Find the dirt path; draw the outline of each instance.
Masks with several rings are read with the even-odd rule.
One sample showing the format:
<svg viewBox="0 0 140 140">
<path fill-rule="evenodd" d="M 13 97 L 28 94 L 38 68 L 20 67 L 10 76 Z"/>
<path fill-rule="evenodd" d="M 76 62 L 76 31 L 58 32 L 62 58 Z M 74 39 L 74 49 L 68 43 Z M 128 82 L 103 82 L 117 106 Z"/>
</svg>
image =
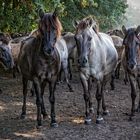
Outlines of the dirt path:
<svg viewBox="0 0 140 140">
<path fill-rule="evenodd" d="M 4 92 L 0 94 L 0 140 L 4 139 L 13 140 L 140 140 L 140 114 L 137 113 L 133 121 L 128 121 L 128 117 L 124 114 L 130 112 L 131 103 L 130 92 L 130 85 L 124 85 L 123 80 L 116 80 L 116 89 L 113 91 L 110 90 L 110 86 L 108 85 L 105 90 L 106 94 L 106 101 L 108 109 L 110 112 L 110 116 L 104 116 L 104 121 L 101 125 L 95 123 L 95 115 L 93 115 L 93 121 L 91 125 L 85 125 L 83 120 L 85 107 L 83 96 L 83 92 L 81 84 L 77 73 L 75 73 L 74 78 L 71 82 L 75 92 L 68 92 L 68 89 L 65 83 L 61 84 L 62 85 L 57 85 L 56 94 L 56 112 L 57 120 L 59 124 L 59 128 L 50 128 L 50 119 L 43 120 L 43 127 L 39 130 L 36 129 L 36 112 L 35 97 L 30 97 L 30 93 L 28 94 L 27 105 L 27 116 L 25 120 L 20 120 L 19 116 L 21 112 L 22 102 L 22 90 L 21 79 L 20 77 L 16 79 L 12 79 L 12 77 L 2 77 L 0 80 L 0 86 Z M 50 111 L 50 107 L 48 99 L 48 91 L 46 86 L 45 97 L 45 105 L 47 109 L 48 115 Z M 95 113 L 96 115 L 96 103 L 94 89 L 93 87 L 92 91 Z"/>
</svg>

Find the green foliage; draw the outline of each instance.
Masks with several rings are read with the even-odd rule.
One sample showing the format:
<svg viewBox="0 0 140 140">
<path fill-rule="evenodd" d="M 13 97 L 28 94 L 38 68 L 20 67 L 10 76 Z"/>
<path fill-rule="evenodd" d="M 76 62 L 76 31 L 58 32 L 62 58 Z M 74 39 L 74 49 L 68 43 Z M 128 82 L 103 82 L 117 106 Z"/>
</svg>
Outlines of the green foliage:
<svg viewBox="0 0 140 140">
<path fill-rule="evenodd" d="M 112 28 L 116 25 L 121 23 L 124 17 L 125 10 L 127 7 L 126 1 L 124 0 L 72 0 L 3 0 L 5 1 L 0 1 L 0 31 L 2 32 L 17 33 L 15 32 L 24 33 L 29 32 L 32 30 L 37 27 L 38 11 L 41 7 L 44 11 L 49 12 L 53 12 L 56 8 L 63 26 L 64 31 L 74 31 L 73 25 L 72 24 L 74 20 L 79 20 L 85 17 L 90 15 L 94 15 L 98 21 L 101 29 L 106 30 Z"/>
</svg>

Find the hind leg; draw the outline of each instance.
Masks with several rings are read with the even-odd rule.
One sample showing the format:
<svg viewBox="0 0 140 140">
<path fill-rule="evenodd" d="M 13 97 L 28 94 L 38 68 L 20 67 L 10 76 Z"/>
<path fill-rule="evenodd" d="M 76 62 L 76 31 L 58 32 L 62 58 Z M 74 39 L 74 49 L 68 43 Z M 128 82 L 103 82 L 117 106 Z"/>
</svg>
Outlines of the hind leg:
<svg viewBox="0 0 140 140">
<path fill-rule="evenodd" d="M 64 74 L 66 81 L 67 84 L 70 92 L 74 92 L 73 91 L 72 87 L 69 81 L 68 74 L 68 63 L 67 62 L 63 62 L 62 64 L 62 68 L 64 72 Z"/>
</svg>

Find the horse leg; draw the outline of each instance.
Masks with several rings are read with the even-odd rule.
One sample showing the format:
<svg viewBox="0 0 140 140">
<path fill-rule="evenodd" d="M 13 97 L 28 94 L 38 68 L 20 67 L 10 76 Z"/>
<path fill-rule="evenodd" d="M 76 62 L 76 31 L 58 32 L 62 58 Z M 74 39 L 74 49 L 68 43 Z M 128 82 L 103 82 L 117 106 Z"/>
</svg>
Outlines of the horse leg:
<svg viewBox="0 0 140 140">
<path fill-rule="evenodd" d="M 111 86 L 111 90 L 114 90 L 115 88 L 114 79 L 115 81 L 115 73 L 114 71 L 111 75 L 111 80 L 110 84 Z"/>
<path fill-rule="evenodd" d="M 69 79 L 72 80 L 72 75 L 71 68 L 70 57 L 68 60 L 68 67 L 69 75 Z"/>
<path fill-rule="evenodd" d="M 55 114 L 55 95 L 54 95 L 56 84 L 56 80 L 54 79 L 53 78 L 51 82 L 49 82 L 49 93 L 50 91 L 49 101 L 51 105 L 51 116 L 50 114 L 51 118 L 51 125 L 50 123 L 51 127 L 58 127 L 58 125 L 56 121 Z"/>
<path fill-rule="evenodd" d="M 101 117 L 101 106 L 100 108 L 101 105 L 102 93 L 101 89 L 102 91 L 102 85 L 100 81 L 97 81 L 97 89 L 96 93 L 97 107 L 97 116 L 96 123 L 98 123 L 98 124 L 102 122 L 103 121 L 103 117 Z"/>
<path fill-rule="evenodd" d="M 25 118 L 26 114 L 26 104 L 27 90 L 27 86 L 28 80 L 26 78 L 22 77 L 23 89 L 23 101 L 22 112 L 20 118 L 23 119 Z"/>
<path fill-rule="evenodd" d="M 38 79 L 39 78 L 34 78 L 33 83 L 35 90 L 36 95 L 36 99 L 37 113 L 37 127 L 38 127 L 42 126 L 41 117 L 41 109 L 42 101 L 40 95 L 41 91 L 40 87 L 40 83 Z"/>
<path fill-rule="evenodd" d="M 139 99 L 138 106 L 136 110 L 138 112 L 140 112 L 140 77 L 138 77 L 137 80 L 137 82 L 139 90 Z"/>
<path fill-rule="evenodd" d="M 32 85 L 32 86 L 30 90 L 31 94 L 31 97 L 33 97 L 35 93 L 35 90 L 33 84 Z"/>
<path fill-rule="evenodd" d="M 95 112 L 94 111 L 92 101 L 91 94 L 90 94 L 92 86 L 92 78 L 89 78 L 88 81 L 88 85 L 89 99 L 89 111 L 91 114 Z"/>
<path fill-rule="evenodd" d="M 133 115 L 134 117 L 135 110 L 135 106 L 136 92 L 136 77 L 135 77 L 131 75 L 129 75 L 129 79 L 131 87 L 131 93 L 132 105 L 130 117 L 130 120 L 132 120 Z"/>
<path fill-rule="evenodd" d="M 128 82 L 128 74 L 126 70 L 124 72 L 124 80 L 125 86 Z"/>
<path fill-rule="evenodd" d="M 103 90 L 104 91 L 105 84 L 103 82 L 102 85 L 101 89 L 102 99 L 102 103 L 103 115 L 108 115 L 109 113 L 109 112 L 106 108 L 105 99 L 104 94 Z"/>
<path fill-rule="evenodd" d="M 84 92 L 84 93 L 83 97 L 84 95 L 85 104 L 86 111 L 85 112 L 85 124 L 91 124 L 91 118 L 90 114 L 91 114 L 89 110 L 89 105 L 92 109 L 91 105 L 92 107 L 92 103 L 90 103 L 90 99 L 91 101 L 90 96 L 89 89 L 87 88 L 89 88 L 87 79 L 81 74 L 80 78 Z"/>
<path fill-rule="evenodd" d="M 115 78 L 118 79 L 119 79 L 119 77 L 120 65 L 122 63 L 118 62 L 115 72 Z"/>
<path fill-rule="evenodd" d="M 70 85 L 68 75 L 68 71 L 67 66 L 69 65 L 62 63 L 62 69 L 63 69 L 66 81 L 67 84 L 70 92 L 73 92 L 72 86 Z"/>
<path fill-rule="evenodd" d="M 16 78 L 16 67 L 15 64 L 12 70 L 13 76 L 13 78 Z"/>
<path fill-rule="evenodd" d="M 47 115 L 44 103 L 44 91 L 46 84 L 46 82 L 42 82 L 41 87 L 41 98 L 42 102 L 41 107 L 41 112 L 43 116 L 44 120 L 47 116 Z"/>
</svg>

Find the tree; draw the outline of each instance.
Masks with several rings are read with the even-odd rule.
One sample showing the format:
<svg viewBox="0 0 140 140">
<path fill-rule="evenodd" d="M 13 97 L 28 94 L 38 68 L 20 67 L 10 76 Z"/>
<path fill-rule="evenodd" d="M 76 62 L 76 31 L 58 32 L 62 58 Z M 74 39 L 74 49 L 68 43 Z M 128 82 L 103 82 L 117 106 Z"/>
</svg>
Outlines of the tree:
<svg viewBox="0 0 140 140">
<path fill-rule="evenodd" d="M 126 0 L 116 0 L 118 1 L 110 0 L 3 0 L 5 1 L 0 1 L 0 31 L 2 32 L 6 32 L 13 33 L 20 32 L 24 33 L 29 32 L 35 28 L 37 27 L 38 11 L 40 8 L 47 12 L 53 12 L 56 7 L 59 13 L 60 19 L 62 23 L 64 31 L 74 31 L 74 29 L 72 23 L 75 20 L 79 20 L 87 16 L 91 15 L 95 16 L 99 23 L 100 27 L 102 30 L 106 30 L 112 28 L 116 25 L 122 22 L 124 16 L 125 10 L 127 7 Z"/>
</svg>

